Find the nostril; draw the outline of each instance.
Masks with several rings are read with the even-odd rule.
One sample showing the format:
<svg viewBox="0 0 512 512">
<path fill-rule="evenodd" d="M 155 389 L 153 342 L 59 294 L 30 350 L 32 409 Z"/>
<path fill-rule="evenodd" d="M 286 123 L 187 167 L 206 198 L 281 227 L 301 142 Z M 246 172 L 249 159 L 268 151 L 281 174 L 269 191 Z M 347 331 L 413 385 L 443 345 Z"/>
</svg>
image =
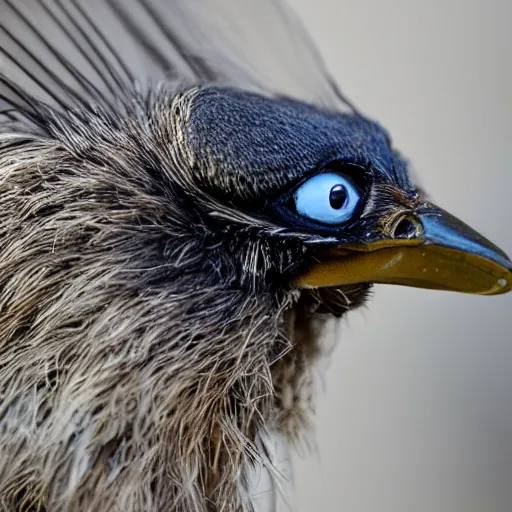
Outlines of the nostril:
<svg viewBox="0 0 512 512">
<path fill-rule="evenodd" d="M 393 232 L 393 237 L 396 238 L 408 239 L 413 237 L 417 235 L 421 229 L 418 221 L 409 217 L 404 217 L 397 223 Z"/>
</svg>

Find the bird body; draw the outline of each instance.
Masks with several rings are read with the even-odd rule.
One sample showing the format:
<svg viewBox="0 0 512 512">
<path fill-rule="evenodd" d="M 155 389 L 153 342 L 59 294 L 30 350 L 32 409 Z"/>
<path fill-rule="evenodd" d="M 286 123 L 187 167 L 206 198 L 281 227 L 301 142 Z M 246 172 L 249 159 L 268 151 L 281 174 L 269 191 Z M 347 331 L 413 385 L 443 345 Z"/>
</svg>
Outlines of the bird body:
<svg viewBox="0 0 512 512">
<path fill-rule="evenodd" d="M 269 235 L 266 248 L 260 234 L 249 233 L 255 227 L 240 225 L 241 239 L 233 238 L 229 251 L 206 227 L 197 217 L 184 215 L 182 191 L 173 196 L 173 182 L 165 183 L 150 173 L 155 167 L 173 169 L 174 162 L 188 158 L 178 140 L 180 127 L 170 134 L 168 125 L 158 127 L 159 104 L 181 105 L 198 91 L 161 97 L 147 111 L 147 125 L 154 128 L 145 141 L 141 126 L 135 126 L 137 137 L 131 140 L 125 123 L 117 132 L 108 113 L 95 113 L 94 122 L 58 119 L 67 130 L 72 125 L 75 133 L 55 133 L 51 142 L 27 134 L 3 139 L 1 165 L 9 181 L 4 184 L 2 208 L 12 213 L 3 220 L 4 247 L 9 247 L 3 269 L 4 289 L 10 292 L 4 303 L 2 338 L 12 340 L 3 349 L 4 417 L 2 494 L 8 510 L 14 510 L 17 502 L 39 503 L 51 489 L 50 499 L 67 498 L 68 508 L 79 511 L 85 502 L 91 510 L 164 510 L 205 510 L 205 489 L 213 493 L 207 497 L 221 509 L 233 510 L 242 505 L 246 485 L 240 467 L 266 461 L 256 446 L 259 434 L 274 427 L 295 439 L 309 414 L 310 372 L 317 347 L 306 306 L 296 290 L 277 290 L 253 274 L 264 271 L 256 258 L 267 258 L 272 264 L 283 234 Z M 168 154 L 148 154 L 149 147 L 169 148 Z M 228 212 L 220 211 L 213 221 L 222 224 Z M 20 488 L 33 482 L 26 495 L 20 498 Z M 234 268 L 231 257 L 236 254 L 242 264 Z M 348 306 L 349 296 L 340 301 L 343 312 Z M 283 258 L 283 269 L 291 263 Z M 258 229 L 276 230 L 272 225 Z"/>
<path fill-rule="evenodd" d="M 0 77 L 0 177 L 0 461 L 0 506 L 3 510 L 216 511 L 254 510 L 250 481 L 254 468 L 267 471 L 277 490 L 281 484 L 267 439 L 272 431 L 294 444 L 308 430 L 314 405 L 313 367 L 322 350 L 321 336 L 329 320 L 365 303 L 373 281 L 486 293 L 504 292 L 510 288 L 510 262 L 500 250 L 435 205 L 410 180 L 406 165 L 383 128 L 361 115 L 342 98 L 300 28 L 279 4 L 265 2 L 255 11 L 283 27 L 304 60 L 318 71 L 292 91 L 279 80 L 272 82 L 244 49 L 208 27 L 208 13 L 221 20 L 237 18 L 238 4 L 220 1 L 216 12 L 204 2 L 102 1 L 98 2 L 2 3 L 3 73 Z M 120 40 L 147 57 L 153 80 L 138 76 Z M 35 25 L 37 12 L 45 22 Z"/>
</svg>

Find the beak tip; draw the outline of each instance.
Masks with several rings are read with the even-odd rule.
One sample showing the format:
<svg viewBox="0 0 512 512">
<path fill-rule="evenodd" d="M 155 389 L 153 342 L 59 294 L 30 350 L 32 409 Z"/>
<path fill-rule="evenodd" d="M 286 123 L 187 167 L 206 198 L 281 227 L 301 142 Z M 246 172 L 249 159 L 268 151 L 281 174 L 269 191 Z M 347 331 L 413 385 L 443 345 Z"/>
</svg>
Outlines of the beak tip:
<svg viewBox="0 0 512 512">
<path fill-rule="evenodd" d="M 486 295 L 499 295 L 507 293 L 512 291 L 512 263 L 507 257 L 506 261 L 501 262 L 501 275 L 495 274 L 496 278 L 495 283 L 489 291 L 484 293 Z"/>
</svg>

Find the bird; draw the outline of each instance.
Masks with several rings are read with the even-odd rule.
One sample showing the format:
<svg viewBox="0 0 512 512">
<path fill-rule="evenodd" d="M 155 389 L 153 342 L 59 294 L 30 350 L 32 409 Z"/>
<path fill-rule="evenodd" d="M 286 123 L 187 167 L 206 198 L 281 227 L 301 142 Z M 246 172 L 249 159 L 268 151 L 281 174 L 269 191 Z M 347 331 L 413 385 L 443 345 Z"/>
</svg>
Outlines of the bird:
<svg viewBox="0 0 512 512">
<path fill-rule="evenodd" d="M 265 469 L 278 491 L 283 479 L 266 439 L 275 432 L 290 446 L 300 442 L 314 419 L 314 367 L 321 354 L 326 323 L 368 303 L 373 285 L 381 283 L 486 295 L 506 294 L 512 287 L 512 263 L 501 249 L 433 202 L 412 176 L 408 160 L 399 152 L 385 128 L 359 111 L 342 93 L 296 15 L 283 1 L 186 0 L 0 0 L 0 511 L 156 511 L 199 512 L 256 510 L 250 474 Z"/>
</svg>

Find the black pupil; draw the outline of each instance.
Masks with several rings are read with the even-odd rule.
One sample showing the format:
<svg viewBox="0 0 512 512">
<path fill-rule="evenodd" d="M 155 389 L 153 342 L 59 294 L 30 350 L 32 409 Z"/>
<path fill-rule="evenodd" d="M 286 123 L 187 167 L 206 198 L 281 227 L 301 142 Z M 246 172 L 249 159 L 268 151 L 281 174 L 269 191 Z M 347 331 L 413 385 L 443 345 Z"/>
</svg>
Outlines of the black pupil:
<svg viewBox="0 0 512 512">
<path fill-rule="evenodd" d="M 346 188 L 342 185 L 336 185 L 331 189 L 329 198 L 330 204 L 333 209 L 341 209 L 345 205 L 347 198 L 347 192 Z"/>
</svg>

